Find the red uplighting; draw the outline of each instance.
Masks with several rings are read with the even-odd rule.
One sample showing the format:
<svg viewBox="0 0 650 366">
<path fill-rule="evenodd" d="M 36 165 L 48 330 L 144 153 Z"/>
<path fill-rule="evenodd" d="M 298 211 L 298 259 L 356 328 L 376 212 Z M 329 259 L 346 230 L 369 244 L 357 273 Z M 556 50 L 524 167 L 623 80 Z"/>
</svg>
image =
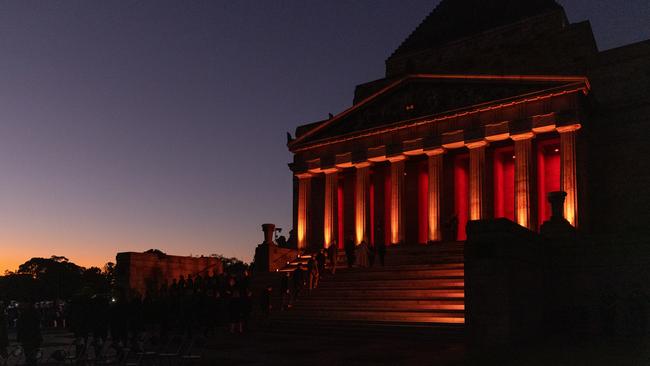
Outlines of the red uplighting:
<svg viewBox="0 0 650 366">
<path fill-rule="evenodd" d="M 494 156 L 494 213 L 496 218 L 506 218 L 515 221 L 515 214 L 514 210 L 515 206 L 515 189 L 514 185 L 515 179 L 515 171 L 513 159 L 515 159 L 511 148 L 502 148 L 496 150 Z M 512 156 L 512 159 L 508 159 L 508 156 Z"/>
<path fill-rule="evenodd" d="M 338 245 L 339 249 L 343 249 L 345 237 L 344 236 L 344 193 L 342 181 L 338 184 L 337 195 L 337 204 L 338 238 Z"/>
<path fill-rule="evenodd" d="M 428 243 L 428 233 L 429 229 L 428 224 L 428 189 L 429 181 L 427 165 L 421 165 L 418 177 L 418 243 Z"/>
<path fill-rule="evenodd" d="M 469 160 L 467 155 L 456 156 L 454 164 L 455 198 L 454 203 L 455 213 L 457 216 L 458 225 L 457 230 L 457 240 L 461 241 L 466 240 L 466 236 L 465 227 L 469 218 Z"/>
<path fill-rule="evenodd" d="M 550 218 L 551 214 L 551 207 L 547 200 L 546 196 L 548 192 L 556 191 L 560 190 L 560 158 L 558 154 L 559 148 L 553 146 L 559 144 L 559 139 L 554 139 L 550 140 L 542 141 L 538 143 L 537 160 L 538 210 L 538 224 L 541 228 L 542 223 Z"/>
</svg>

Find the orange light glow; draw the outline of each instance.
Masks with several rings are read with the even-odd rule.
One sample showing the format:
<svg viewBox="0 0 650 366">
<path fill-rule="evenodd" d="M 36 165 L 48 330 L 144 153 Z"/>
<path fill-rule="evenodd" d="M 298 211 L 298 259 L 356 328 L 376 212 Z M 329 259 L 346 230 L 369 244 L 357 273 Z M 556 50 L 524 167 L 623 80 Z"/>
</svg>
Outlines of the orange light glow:
<svg viewBox="0 0 650 366">
<path fill-rule="evenodd" d="M 368 190 L 370 167 L 370 163 L 365 163 L 357 166 L 356 172 L 355 189 L 355 231 L 356 243 L 357 245 L 364 241 L 368 242 L 366 226 L 368 203 L 367 205 L 369 191 Z"/>
<path fill-rule="evenodd" d="M 530 210 L 530 175 L 531 159 L 532 141 L 533 133 L 515 138 L 515 153 L 518 158 L 515 162 L 515 209 L 516 221 L 519 225 L 531 229 Z"/>
<path fill-rule="evenodd" d="M 441 149 L 434 153 L 430 153 L 428 159 L 428 241 L 442 241 L 441 230 L 440 206 L 441 198 L 441 182 L 443 162 L 442 159 L 442 153 L 445 151 Z"/>
<path fill-rule="evenodd" d="M 572 225 L 577 227 L 578 221 L 577 183 L 576 162 L 575 139 L 576 132 L 580 127 L 580 125 L 567 126 L 557 130 L 560 132 L 560 150 L 561 172 L 561 190 L 567 193 L 564 208 L 564 215 L 566 220 Z"/>
<path fill-rule="evenodd" d="M 402 211 L 403 207 L 404 175 L 405 161 L 405 157 L 391 158 L 391 174 L 390 178 L 391 184 L 391 244 L 397 244 L 403 242 L 403 215 Z"/>
<path fill-rule="evenodd" d="M 467 145 L 470 150 L 469 188 L 470 214 L 470 220 L 479 220 L 483 218 L 484 193 L 485 167 L 485 148 L 487 144 L 485 141 Z"/>
<path fill-rule="evenodd" d="M 298 249 L 305 249 L 307 246 L 306 238 L 307 239 L 308 206 L 308 202 L 311 188 L 311 182 L 310 175 L 299 175 L 298 200 L 297 234 L 297 240 Z"/>
<path fill-rule="evenodd" d="M 326 173 L 325 178 L 325 191 L 324 234 L 325 248 L 329 247 L 334 237 L 335 219 L 336 212 L 335 212 L 338 190 L 338 175 L 335 171 Z"/>
</svg>

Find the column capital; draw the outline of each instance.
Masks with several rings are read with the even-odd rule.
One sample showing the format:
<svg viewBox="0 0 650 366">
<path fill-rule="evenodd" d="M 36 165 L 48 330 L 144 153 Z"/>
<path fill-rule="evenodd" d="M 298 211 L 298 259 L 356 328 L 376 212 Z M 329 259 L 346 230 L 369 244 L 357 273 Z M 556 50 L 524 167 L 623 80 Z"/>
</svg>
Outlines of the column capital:
<svg viewBox="0 0 650 366">
<path fill-rule="evenodd" d="M 397 155 L 395 156 L 391 156 L 386 159 L 392 163 L 394 163 L 406 160 L 406 156 L 404 155 Z"/>
<path fill-rule="evenodd" d="M 326 175 L 334 174 L 340 172 L 340 169 L 335 167 L 335 168 L 322 169 L 322 173 L 324 173 Z"/>
<path fill-rule="evenodd" d="M 353 166 L 358 169 L 365 168 L 367 168 L 373 165 L 373 163 L 369 161 L 367 161 L 363 162 L 355 163 Z"/>
<path fill-rule="evenodd" d="M 484 140 L 480 141 L 479 141 L 467 143 L 465 144 L 468 149 L 473 149 L 480 148 L 488 146 L 488 142 Z"/>
<path fill-rule="evenodd" d="M 556 128 L 559 133 L 563 133 L 576 131 L 580 129 L 581 128 L 581 124 L 571 124 L 573 125 L 559 126 Z"/>
<path fill-rule="evenodd" d="M 428 156 L 435 156 L 442 155 L 447 151 L 443 148 L 437 148 L 430 150 L 426 150 L 425 153 Z"/>
<path fill-rule="evenodd" d="M 299 179 L 306 179 L 310 178 L 314 176 L 314 174 L 307 172 L 303 172 L 305 173 L 298 173 L 294 175 Z"/>
<path fill-rule="evenodd" d="M 521 134 L 511 135 L 510 138 L 514 141 L 518 141 L 532 139 L 535 135 L 535 133 L 533 132 L 526 132 Z"/>
</svg>

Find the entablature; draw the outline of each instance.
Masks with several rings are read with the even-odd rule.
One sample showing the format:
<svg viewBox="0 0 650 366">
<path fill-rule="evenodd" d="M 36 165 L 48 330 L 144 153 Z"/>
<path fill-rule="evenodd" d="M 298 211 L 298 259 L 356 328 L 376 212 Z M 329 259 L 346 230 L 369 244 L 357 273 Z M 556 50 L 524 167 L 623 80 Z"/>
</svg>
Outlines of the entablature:
<svg viewBox="0 0 650 366">
<path fill-rule="evenodd" d="M 308 172 L 313 173 L 321 173 L 327 170 L 350 168 L 366 162 L 376 163 L 390 160 L 392 157 L 401 156 L 435 155 L 446 151 L 465 148 L 506 140 L 515 140 L 523 138 L 531 138 L 536 135 L 553 132 L 562 132 L 569 129 L 575 130 L 581 128 L 583 117 L 579 110 L 568 110 L 512 120 L 472 125 L 467 129 L 457 129 L 449 130 L 437 129 L 438 134 L 431 134 L 413 138 L 399 139 L 410 134 L 387 135 L 382 139 L 372 138 L 358 139 L 353 144 L 349 142 L 329 145 L 327 147 L 300 152 L 294 155 L 294 162 L 290 165 L 294 173 Z M 450 122 L 450 126 L 459 124 Z"/>
</svg>

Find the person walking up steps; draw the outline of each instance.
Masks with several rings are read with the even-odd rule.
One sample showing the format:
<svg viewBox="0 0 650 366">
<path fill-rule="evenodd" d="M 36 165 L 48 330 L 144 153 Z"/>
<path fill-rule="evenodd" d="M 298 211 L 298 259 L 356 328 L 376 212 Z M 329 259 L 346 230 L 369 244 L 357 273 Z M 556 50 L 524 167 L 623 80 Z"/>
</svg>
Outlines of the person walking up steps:
<svg viewBox="0 0 650 366">
<path fill-rule="evenodd" d="M 337 266 L 338 256 L 338 245 L 336 241 L 337 240 L 333 240 L 328 248 L 328 255 L 330 263 L 330 270 L 332 274 L 335 274 Z"/>
</svg>

